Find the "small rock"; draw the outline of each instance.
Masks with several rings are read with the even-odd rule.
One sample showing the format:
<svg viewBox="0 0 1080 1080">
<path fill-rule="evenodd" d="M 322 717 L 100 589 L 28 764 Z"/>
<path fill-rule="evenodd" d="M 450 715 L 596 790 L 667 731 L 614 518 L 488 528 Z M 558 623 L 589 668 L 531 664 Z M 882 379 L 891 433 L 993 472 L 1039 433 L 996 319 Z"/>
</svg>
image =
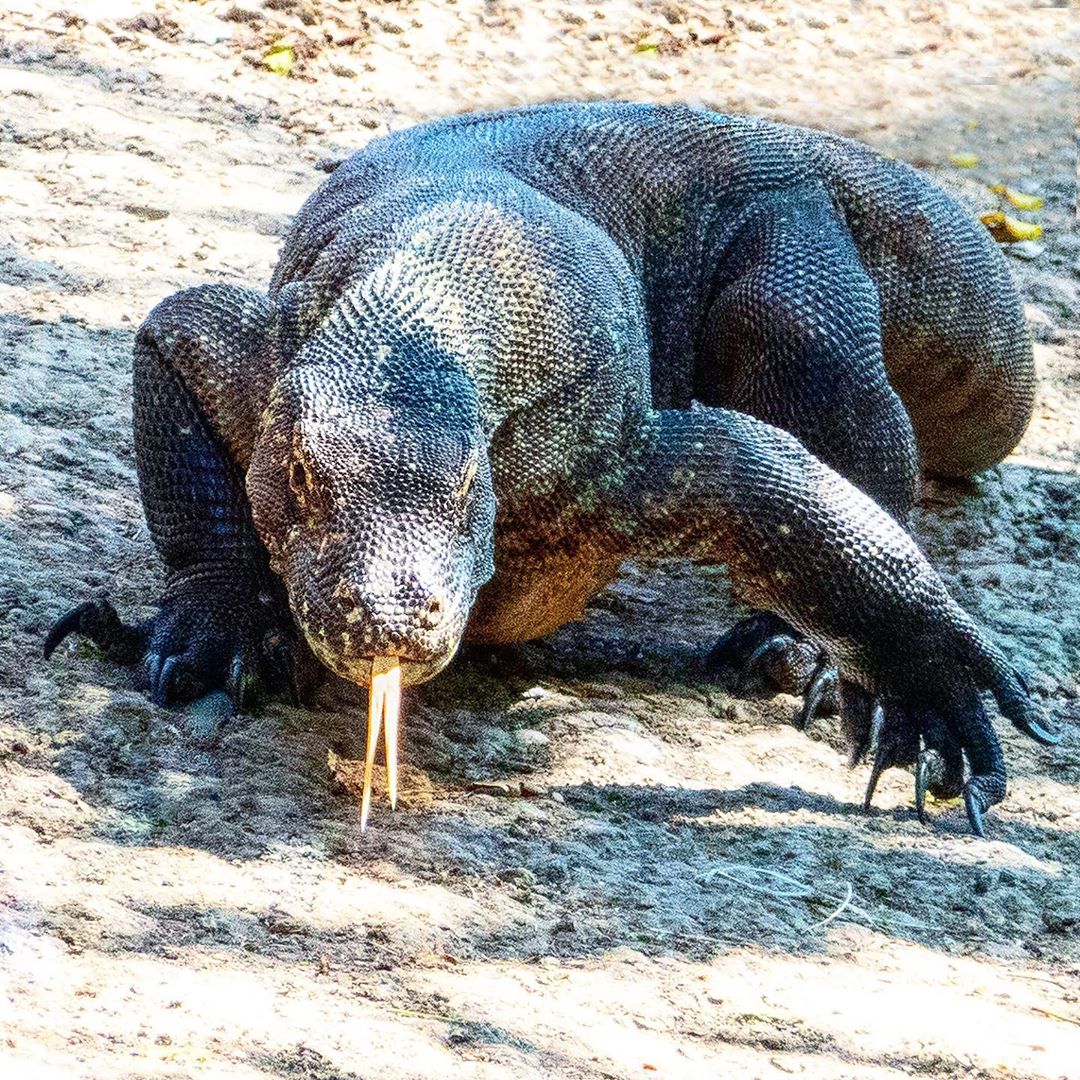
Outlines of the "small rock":
<svg viewBox="0 0 1080 1080">
<path fill-rule="evenodd" d="M 520 789 L 512 789 L 510 784 L 498 782 L 473 782 L 468 785 L 466 790 L 471 793 L 484 794 L 506 797 L 520 794 Z"/>
<path fill-rule="evenodd" d="M 124 211 L 144 221 L 155 221 L 165 219 L 170 215 L 170 211 L 164 209 L 134 204 L 129 204 L 124 206 Z"/>
<path fill-rule="evenodd" d="M 541 730 L 525 728 L 518 731 L 517 736 L 518 741 L 524 746 L 529 747 L 538 747 L 548 745 L 550 741 L 549 737 Z"/>
<path fill-rule="evenodd" d="M 218 736 L 223 726 L 234 714 L 235 708 L 231 698 L 222 691 L 215 691 L 196 700 L 187 708 L 185 716 L 186 725 L 192 737 L 200 741 L 212 740 Z"/>
</svg>

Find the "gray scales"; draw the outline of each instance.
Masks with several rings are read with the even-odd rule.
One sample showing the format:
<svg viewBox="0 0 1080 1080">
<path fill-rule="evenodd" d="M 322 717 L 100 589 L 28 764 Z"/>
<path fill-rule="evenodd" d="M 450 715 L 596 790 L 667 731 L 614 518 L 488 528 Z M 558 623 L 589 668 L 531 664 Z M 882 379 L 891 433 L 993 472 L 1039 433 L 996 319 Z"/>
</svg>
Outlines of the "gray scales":
<svg viewBox="0 0 1080 1080">
<path fill-rule="evenodd" d="M 62 617 L 47 638 L 46 655 L 71 631 L 89 635 L 111 659 L 145 669 L 154 701 L 165 704 L 222 687 L 238 702 L 295 685 L 295 654 L 306 646 L 332 671 L 363 686 L 390 657 L 406 684 L 426 681 L 450 661 L 462 640 L 513 642 L 540 636 L 577 617 L 625 559 L 679 557 L 728 566 L 736 594 L 759 611 L 727 633 L 710 656 L 715 669 L 765 673 L 779 687 L 804 694 L 803 723 L 830 697 L 837 698 L 854 760 L 874 757 L 866 803 L 883 768 L 914 764 L 919 817 L 926 793 L 964 797 L 973 830 L 1006 791 L 1004 758 L 979 692 L 990 691 L 1003 715 L 1039 741 L 1055 741 L 1021 675 L 953 600 L 904 528 L 923 472 L 964 478 L 1001 460 L 1022 436 L 1032 408 L 1035 375 L 1022 309 L 1001 254 L 983 228 L 917 171 L 838 136 L 683 106 L 560 104 L 449 118 L 378 139 L 337 165 L 297 215 L 266 293 L 228 284 L 190 288 L 159 303 L 139 330 L 134 353 L 134 430 L 141 492 L 152 537 L 170 573 L 155 616 L 127 626 L 103 597 Z"/>
</svg>

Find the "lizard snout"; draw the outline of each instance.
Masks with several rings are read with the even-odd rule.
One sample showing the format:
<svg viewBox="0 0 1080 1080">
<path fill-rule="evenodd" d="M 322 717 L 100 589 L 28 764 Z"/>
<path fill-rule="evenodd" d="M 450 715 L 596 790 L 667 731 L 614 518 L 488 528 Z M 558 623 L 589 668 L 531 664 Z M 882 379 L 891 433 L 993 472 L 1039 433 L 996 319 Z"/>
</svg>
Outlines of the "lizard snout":
<svg viewBox="0 0 1080 1080">
<path fill-rule="evenodd" d="M 452 630 L 451 603 L 445 590 L 426 582 L 421 575 L 410 571 L 379 580 L 368 577 L 342 577 L 333 591 L 334 606 L 341 625 L 341 638 L 346 652 L 364 656 L 396 656 L 426 662 L 437 659 L 446 651 L 456 647 L 456 634 L 451 634 L 454 640 L 448 640 L 443 628 Z"/>
<path fill-rule="evenodd" d="M 439 626 L 448 607 L 447 599 L 442 590 L 426 586 L 416 574 L 409 574 L 403 587 L 390 590 L 374 589 L 362 582 L 353 582 L 342 579 L 333 593 L 348 622 L 391 620 L 413 623 L 421 627 L 433 629 Z"/>
</svg>

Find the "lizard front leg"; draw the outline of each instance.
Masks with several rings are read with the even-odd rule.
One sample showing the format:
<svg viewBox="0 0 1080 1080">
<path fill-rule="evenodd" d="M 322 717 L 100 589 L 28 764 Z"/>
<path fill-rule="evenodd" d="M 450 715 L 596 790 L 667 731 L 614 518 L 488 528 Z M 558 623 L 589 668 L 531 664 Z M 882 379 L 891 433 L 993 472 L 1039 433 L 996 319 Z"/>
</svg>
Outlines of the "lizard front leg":
<svg viewBox="0 0 1080 1080">
<path fill-rule="evenodd" d="M 628 484 L 634 553 L 642 557 L 687 557 L 706 563 L 727 564 L 736 590 L 755 606 L 777 613 L 838 660 L 843 680 L 843 716 L 855 761 L 875 744 L 875 778 L 886 767 L 921 762 L 919 803 L 926 788 L 957 794 L 956 764 L 962 750 L 972 774 L 963 788 L 973 829 L 981 834 L 983 811 L 1004 797 L 1006 776 L 1001 750 L 978 693 L 992 691 L 1001 710 L 1017 727 L 1045 743 L 1057 740 L 1040 719 L 1022 678 L 955 602 L 907 533 L 875 502 L 813 456 L 791 435 L 738 412 L 698 407 L 690 410 L 652 412 L 643 420 L 640 446 Z M 929 776 L 923 750 L 933 751 L 945 765 Z"/>
<path fill-rule="evenodd" d="M 213 285 L 180 292 L 157 305 L 137 332 L 134 355 L 134 432 L 140 490 L 151 535 L 169 571 L 157 614 L 139 625 L 125 625 L 107 600 L 99 598 L 80 605 L 56 622 L 45 643 L 47 657 L 70 632 L 92 638 L 113 662 L 144 665 L 153 699 L 161 705 L 223 686 L 241 707 L 261 684 L 292 683 L 292 650 L 295 638 L 282 586 L 267 566 L 267 557 L 253 525 L 243 479 L 274 367 L 270 307 L 264 295 L 235 286 Z"/>
</svg>

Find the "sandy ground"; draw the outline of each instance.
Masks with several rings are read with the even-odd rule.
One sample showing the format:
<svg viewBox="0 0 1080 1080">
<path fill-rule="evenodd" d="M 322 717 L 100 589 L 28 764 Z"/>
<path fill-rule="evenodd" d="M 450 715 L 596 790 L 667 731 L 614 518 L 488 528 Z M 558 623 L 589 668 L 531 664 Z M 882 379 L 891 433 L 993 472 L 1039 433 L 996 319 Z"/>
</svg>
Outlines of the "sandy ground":
<svg viewBox="0 0 1080 1080">
<path fill-rule="evenodd" d="M 1080 283 L 1070 82 L 1080 55 L 1073 17 L 1064 4 L 570 2 L 320 3 L 314 0 L 113 3 L 13 0 L 0 18 L 0 1068 L 2 1077 L 434 1078 L 439 1077 L 1080 1077 L 1080 362 Z M 701 680 L 700 654 L 735 618 L 721 573 L 630 568 L 577 625 L 519 653 L 464 661 L 407 700 L 403 806 L 359 833 L 354 768 L 363 723 L 356 692 L 329 685 L 311 710 L 279 706 L 217 723 L 211 705 L 186 714 L 151 707 L 131 676 L 71 643 L 47 666 L 39 653 L 44 630 L 68 604 L 104 588 L 128 614 L 146 607 L 161 579 L 138 502 L 130 433 L 130 350 L 134 328 L 158 298 L 199 281 L 266 282 L 289 217 L 319 181 L 315 161 L 421 119 L 473 108 L 585 95 L 692 101 L 840 130 L 922 165 L 989 206 L 988 182 L 1043 194 L 1045 237 L 1011 262 L 1030 312 L 1042 387 L 1033 425 L 1014 457 L 970 486 L 928 490 L 919 538 L 958 596 L 1032 675 L 1036 692 L 1067 734 L 1049 750 L 1002 730 L 1013 783 L 983 842 L 967 834 L 960 806 L 935 806 L 932 829 L 914 820 L 910 775 L 889 773 L 870 816 L 858 811 L 866 770 L 846 770 L 833 721 L 819 721 L 808 739 L 791 728 L 792 698 L 743 703 Z M 290 78 L 265 70 L 261 56 L 282 39 L 297 53 Z M 948 162 L 959 151 L 979 156 L 963 173 Z"/>
</svg>

